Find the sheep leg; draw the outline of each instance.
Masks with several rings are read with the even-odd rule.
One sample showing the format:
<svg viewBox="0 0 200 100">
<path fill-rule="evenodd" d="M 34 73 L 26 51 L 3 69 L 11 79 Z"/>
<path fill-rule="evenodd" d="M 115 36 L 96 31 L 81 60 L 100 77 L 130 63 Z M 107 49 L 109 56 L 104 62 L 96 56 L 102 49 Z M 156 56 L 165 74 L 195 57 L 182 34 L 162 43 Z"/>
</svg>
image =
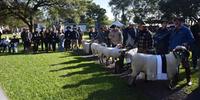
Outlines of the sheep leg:
<svg viewBox="0 0 200 100">
<path fill-rule="evenodd" d="M 169 88 L 170 90 L 174 90 L 176 85 L 177 85 L 179 78 L 178 79 L 178 74 L 179 73 L 175 74 L 173 78 L 170 80 L 169 84 Z"/>
<path fill-rule="evenodd" d="M 131 75 L 128 80 L 128 86 L 136 85 L 135 81 L 136 81 L 137 76 L 140 72 L 139 73 L 133 72 L 132 71 Z"/>
<path fill-rule="evenodd" d="M 145 82 L 147 83 L 148 82 L 147 75 L 145 72 Z"/>
<path fill-rule="evenodd" d="M 103 55 L 101 55 L 100 54 L 99 59 L 100 64 L 103 64 Z"/>
<path fill-rule="evenodd" d="M 105 64 L 106 62 L 106 66 L 110 65 L 109 64 L 109 62 L 108 62 L 110 58 L 111 57 L 107 57 L 106 60 Z"/>
</svg>

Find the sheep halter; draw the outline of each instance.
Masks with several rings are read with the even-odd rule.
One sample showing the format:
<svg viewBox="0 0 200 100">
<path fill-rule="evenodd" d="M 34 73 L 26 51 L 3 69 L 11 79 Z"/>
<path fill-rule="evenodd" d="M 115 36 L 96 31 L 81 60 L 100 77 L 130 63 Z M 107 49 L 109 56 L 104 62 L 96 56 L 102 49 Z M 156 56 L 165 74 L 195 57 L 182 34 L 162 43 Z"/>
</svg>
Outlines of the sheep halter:
<svg viewBox="0 0 200 100">
<path fill-rule="evenodd" d="M 178 57 L 177 52 L 176 54 L 173 50 L 173 53 L 176 59 L 178 59 Z"/>
</svg>

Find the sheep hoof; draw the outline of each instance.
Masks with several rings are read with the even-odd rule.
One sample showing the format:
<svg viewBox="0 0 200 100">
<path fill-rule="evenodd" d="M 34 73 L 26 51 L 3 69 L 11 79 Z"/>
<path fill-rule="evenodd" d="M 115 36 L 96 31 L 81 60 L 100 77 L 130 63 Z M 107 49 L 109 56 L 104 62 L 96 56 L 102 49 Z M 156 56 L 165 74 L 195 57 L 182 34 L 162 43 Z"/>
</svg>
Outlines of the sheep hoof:
<svg viewBox="0 0 200 100">
<path fill-rule="evenodd" d="M 173 84 L 173 81 L 170 81 L 168 88 L 171 90 L 175 90 L 176 86 L 177 85 Z"/>
<path fill-rule="evenodd" d="M 130 77 L 128 81 L 128 86 L 131 87 L 134 85 L 135 85 L 134 82 L 134 78 Z"/>
<path fill-rule="evenodd" d="M 175 90 L 175 87 L 169 84 L 168 88 L 170 88 L 168 89 L 172 91 Z"/>
</svg>

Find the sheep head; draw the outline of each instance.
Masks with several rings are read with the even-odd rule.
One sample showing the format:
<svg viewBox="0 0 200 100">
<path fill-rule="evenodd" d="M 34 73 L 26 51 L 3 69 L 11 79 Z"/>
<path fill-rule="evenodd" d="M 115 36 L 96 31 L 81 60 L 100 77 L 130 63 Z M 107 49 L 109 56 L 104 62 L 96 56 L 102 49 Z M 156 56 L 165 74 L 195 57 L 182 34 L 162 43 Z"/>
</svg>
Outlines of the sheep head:
<svg viewBox="0 0 200 100">
<path fill-rule="evenodd" d="M 173 54 L 174 53 L 176 57 L 180 58 L 181 60 L 188 59 L 190 55 L 189 50 L 185 49 L 187 48 L 183 46 L 178 46 L 173 50 Z"/>
</svg>

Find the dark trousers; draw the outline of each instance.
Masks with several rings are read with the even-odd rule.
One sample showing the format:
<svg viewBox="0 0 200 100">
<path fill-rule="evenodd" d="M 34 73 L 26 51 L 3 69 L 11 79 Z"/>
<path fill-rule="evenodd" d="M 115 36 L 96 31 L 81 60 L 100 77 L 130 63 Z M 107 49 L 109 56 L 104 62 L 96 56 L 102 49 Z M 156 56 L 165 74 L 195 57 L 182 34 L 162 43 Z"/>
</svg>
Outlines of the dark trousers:
<svg viewBox="0 0 200 100">
<path fill-rule="evenodd" d="M 31 42 L 29 41 L 24 41 L 24 51 L 30 52 L 29 51 L 31 47 Z"/>
<path fill-rule="evenodd" d="M 52 42 L 52 48 L 55 53 L 56 50 L 56 42 Z"/>
<path fill-rule="evenodd" d="M 34 52 L 37 52 L 38 50 L 39 43 L 38 42 L 34 42 L 34 44 L 33 48 Z"/>
<path fill-rule="evenodd" d="M 72 48 L 70 47 L 71 41 L 70 40 L 66 39 L 64 43 L 65 48 L 66 50 Z"/>
<path fill-rule="evenodd" d="M 192 48 L 192 58 L 193 68 L 196 68 L 197 64 L 197 59 L 200 58 L 200 47 L 199 47 L 196 45 L 195 44 Z"/>
<path fill-rule="evenodd" d="M 41 44 L 40 42 L 41 46 L 42 52 L 44 49 L 44 40 L 41 40 Z"/>
<path fill-rule="evenodd" d="M 49 42 L 45 41 L 45 51 L 48 52 L 49 50 Z"/>
<path fill-rule="evenodd" d="M 182 62 L 182 64 L 185 69 L 185 71 L 187 82 L 190 82 L 191 80 L 191 72 L 189 64 L 189 60 L 187 59 L 183 59 Z"/>
</svg>

